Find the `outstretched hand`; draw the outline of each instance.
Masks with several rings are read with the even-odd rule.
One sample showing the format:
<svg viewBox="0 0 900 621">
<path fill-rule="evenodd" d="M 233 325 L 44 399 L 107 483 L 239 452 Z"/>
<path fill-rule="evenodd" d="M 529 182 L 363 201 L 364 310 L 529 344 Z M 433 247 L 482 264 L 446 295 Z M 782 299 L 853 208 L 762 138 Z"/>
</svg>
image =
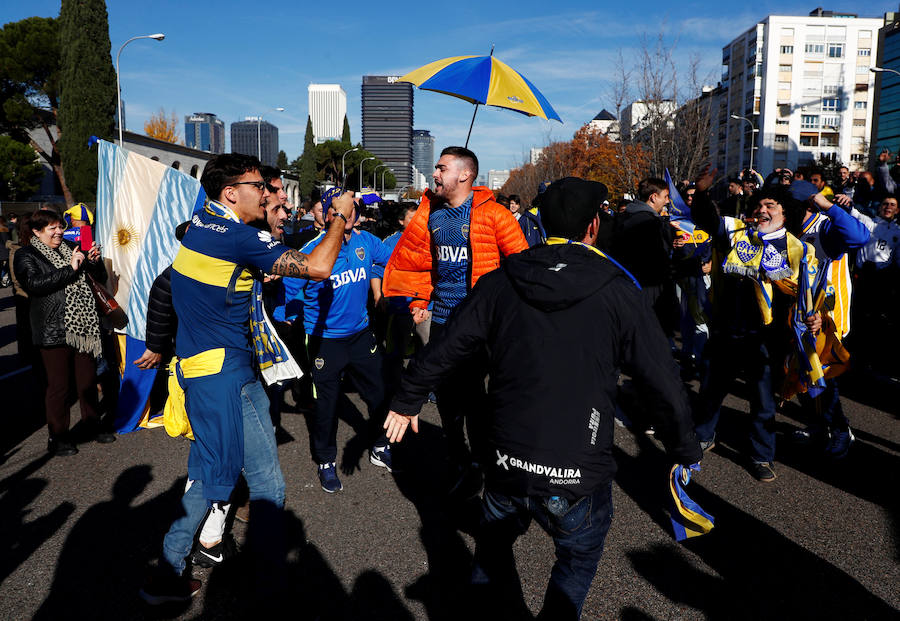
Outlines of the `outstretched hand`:
<svg viewBox="0 0 900 621">
<path fill-rule="evenodd" d="M 386 435 L 390 443 L 398 442 L 402 440 L 408 426 L 411 426 L 413 432 L 418 434 L 418 415 L 407 416 L 391 410 L 388 414 L 383 427 L 386 431 Z"/>
</svg>

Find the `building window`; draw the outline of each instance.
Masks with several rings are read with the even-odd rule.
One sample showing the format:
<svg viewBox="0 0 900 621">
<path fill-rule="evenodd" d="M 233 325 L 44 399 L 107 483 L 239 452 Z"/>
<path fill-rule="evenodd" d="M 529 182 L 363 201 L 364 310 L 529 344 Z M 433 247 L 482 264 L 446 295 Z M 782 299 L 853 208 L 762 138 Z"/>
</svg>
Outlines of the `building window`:
<svg viewBox="0 0 900 621">
<path fill-rule="evenodd" d="M 776 121 L 776 125 L 789 125 L 789 120 L 785 119 L 777 119 Z"/>
<path fill-rule="evenodd" d="M 791 89 L 791 82 L 779 82 L 778 85 L 778 89 L 781 90 L 790 91 Z"/>
<path fill-rule="evenodd" d="M 824 54 L 824 50 L 825 48 L 824 44 L 812 43 L 807 43 L 804 50 L 806 54 L 819 55 Z"/>
<path fill-rule="evenodd" d="M 864 144 L 865 140 L 864 137 L 860 136 L 853 136 L 852 139 L 852 144 L 857 145 L 859 145 Z"/>
<path fill-rule="evenodd" d="M 866 155 L 865 154 L 853 153 L 855 154 L 851 154 L 851 161 L 856 162 L 864 161 L 866 159 Z"/>
<path fill-rule="evenodd" d="M 787 143 L 788 141 L 788 136 L 784 135 L 776 135 L 774 139 L 775 143 Z"/>
<path fill-rule="evenodd" d="M 858 56 L 863 57 L 870 57 L 871 55 L 871 49 L 867 49 L 862 48 L 858 49 Z"/>
<path fill-rule="evenodd" d="M 840 117 L 834 116 L 826 116 L 822 117 L 822 126 L 837 129 L 840 124 Z"/>
<path fill-rule="evenodd" d="M 866 109 L 867 107 L 867 102 L 865 101 L 858 101 L 854 102 L 854 108 L 857 109 Z"/>
<path fill-rule="evenodd" d="M 781 54 L 793 54 L 793 46 L 791 45 L 781 45 L 780 50 Z"/>
<path fill-rule="evenodd" d="M 837 98 L 822 98 L 822 109 L 828 111 L 836 111 L 840 110 L 840 100 Z"/>
<path fill-rule="evenodd" d="M 839 58 L 843 57 L 844 45 L 841 43 L 828 43 L 828 58 Z"/>
<path fill-rule="evenodd" d="M 837 85 L 827 84 L 823 86 L 823 94 L 828 95 L 835 95 L 839 93 L 840 87 Z"/>
<path fill-rule="evenodd" d="M 813 147 L 818 145 L 818 136 L 800 136 L 799 142 L 800 146 Z"/>
<path fill-rule="evenodd" d="M 792 65 L 788 64 L 781 64 L 783 65 L 779 65 L 779 71 L 782 72 L 792 72 Z"/>
<path fill-rule="evenodd" d="M 865 127 L 866 123 L 866 119 L 854 119 L 853 122 L 853 126 L 856 127 Z"/>
<path fill-rule="evenodd" d="M 869 66 L 867 65 L 857 65 L 856 70 L 857 75 L 866 74 L 870 73 L 869 72 Z"/>
<path fill-rule="evenodd" d="M 814 129 L 818 128 L 819 119 L 818 115 L 801 115 L 801 129 Z"/>
</svg>

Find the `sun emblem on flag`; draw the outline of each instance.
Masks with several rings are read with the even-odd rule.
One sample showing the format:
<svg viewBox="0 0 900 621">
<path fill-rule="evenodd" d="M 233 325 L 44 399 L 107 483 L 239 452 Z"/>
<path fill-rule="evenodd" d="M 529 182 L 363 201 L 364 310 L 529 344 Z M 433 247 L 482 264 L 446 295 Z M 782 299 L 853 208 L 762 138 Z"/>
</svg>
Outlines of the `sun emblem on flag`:
<svg viewBox="0 0 900 621">
<path fill-rule="evenodd" d="M 117 247 L 128 250 L 129 249 L 137 246 L 138 238 L 139 236 L 136 228 L 130 224 L 127 224 L 120 226 L 116 233 L 114 241 Z"/>
</svg>

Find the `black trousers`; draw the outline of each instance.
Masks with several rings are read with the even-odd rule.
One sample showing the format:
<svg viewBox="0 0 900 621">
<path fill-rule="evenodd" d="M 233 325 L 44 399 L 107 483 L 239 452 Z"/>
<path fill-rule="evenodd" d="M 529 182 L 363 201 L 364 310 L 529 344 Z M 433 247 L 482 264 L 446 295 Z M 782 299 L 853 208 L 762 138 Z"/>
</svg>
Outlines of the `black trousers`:
<svg viewBox="0 0 900 621">
<path fill-rule="evenodd" d="M 452 468 L 466 469 L 473 461 L 483 464 L 488 463 L 489 453 L 487 445 L 489 408 L 485 382 L 488 372 L 488 361 L 486 351 L 482 351 L 458 366 L 436 389 L 437 405 L 447 443 L 448 459 Z M 431 328 L 430 341 L 436 341 L 441 339 L 446 325 L 433 322 Z M 468 433 L 468 440 L 471 450 L 467 447 L 465 429 Z"/>
<path fill-rule="evenodd" d="M 353 336 L 342 338 L 307 337 L 307 349 L 310 360 L 316 406 L 311 425 L 311 451 L 314 461 L 319 464 L 335 462 L 337 455 L 337 410 L 341 380 L 345 372 L 349 376 L 368 409 L 370 427 L 369 436 L 376 446 L 382 446 L 388 443 L 382 428 L 387 412 L 382 369 L 382 353 L 371 330 L 367 328 Z"/>
</svg>

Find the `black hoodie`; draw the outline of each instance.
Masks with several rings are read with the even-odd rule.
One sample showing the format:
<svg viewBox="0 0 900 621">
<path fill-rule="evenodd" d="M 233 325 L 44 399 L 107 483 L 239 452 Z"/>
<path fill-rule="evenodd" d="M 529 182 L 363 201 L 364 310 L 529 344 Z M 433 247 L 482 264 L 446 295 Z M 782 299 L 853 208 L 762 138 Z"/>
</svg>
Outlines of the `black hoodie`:
<svg viewBox="0 0 900 621">
<path fill-rule="evenodd" d="M 508 258 L 502 267 L 482 278 L 448 323 L 442 338 L 429 344 L 408 368 L 390 409 L 405 414 L 417 414 L 431 389 L 457 365 L 486 345 L 490 362 L 489 396 L 491 408 L 490 439 L 494 459 L 484 467 L 489 488 L 510 495 L 561 495 L 572 499 L 587 495 L 611 480 L 616 470 L 613 455 L 613 415 L 620 367 L 641 383 L 658 407 L 651 413 L 659 436 L 676 462 L 687 464 L 697 462 L 703 456 L 693 431 L 688 401 L 664 335 L 648 303 L 624 272 L 592 249 L 579 244 L 538 246 Z"/>
</svg>

